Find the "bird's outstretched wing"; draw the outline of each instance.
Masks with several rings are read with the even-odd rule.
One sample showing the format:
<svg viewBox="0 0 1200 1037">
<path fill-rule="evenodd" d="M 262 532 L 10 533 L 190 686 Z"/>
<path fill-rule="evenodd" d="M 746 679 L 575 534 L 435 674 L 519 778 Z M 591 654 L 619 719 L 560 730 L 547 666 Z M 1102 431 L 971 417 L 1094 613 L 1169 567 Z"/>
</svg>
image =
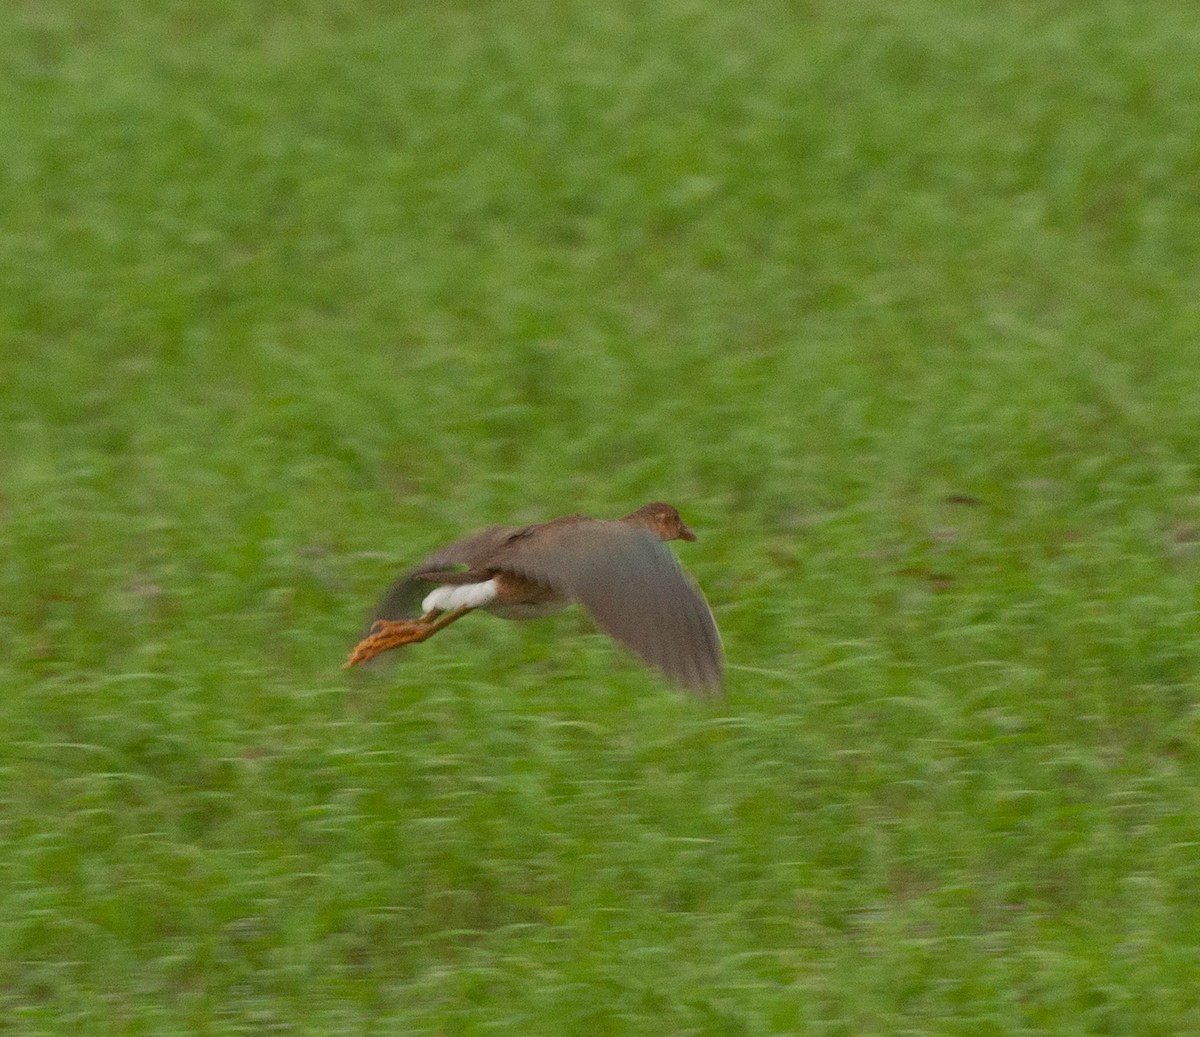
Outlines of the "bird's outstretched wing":
<svg viewBox="0 0 1200 1037">
<path fill-rule="evenodd" d="M 523 535 L 521 530 L 495 542 L 495 552 L 486 563 L 495 570 L 512 572 L 549 587 L 580 603 L 592 614 L 599 626 L 669 678 L 701 695 L 719 695 L 723 681 L 723 649 L 712 611 L 696 583 L 682 569 L 671 550 L 652 533 L 619 521 L 574 518 L 540 526 L 534 535 Z"/>
</svg>

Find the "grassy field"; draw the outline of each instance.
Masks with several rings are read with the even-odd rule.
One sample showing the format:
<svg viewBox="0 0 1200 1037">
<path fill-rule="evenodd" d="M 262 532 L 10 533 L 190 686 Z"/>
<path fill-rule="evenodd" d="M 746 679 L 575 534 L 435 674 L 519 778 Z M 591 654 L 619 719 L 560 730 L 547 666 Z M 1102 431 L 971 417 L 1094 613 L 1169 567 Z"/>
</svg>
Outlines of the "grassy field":
<svg viewBox="0 0 1200 1037">
<path fill-rule="evenodd" d="M 19 0 L 0 6 L 0 719 L 0 1034 L 1093 1035 L 1200 1033 L 1200 88 L 1200 7 L 1171 0 L 881 0 L 441 3 Z M 709 708 L 677 694 L 570 613 L 529 625 L 473 617 L 375 673 L 338 669 L 372 601 L 398 568 L 441 541 L 488 522 L 624 512 L 651 498 L 676 502 L 701 539 L 675 547 L 710 596 L 729 652 L 728 702 Z"/>
</svg>

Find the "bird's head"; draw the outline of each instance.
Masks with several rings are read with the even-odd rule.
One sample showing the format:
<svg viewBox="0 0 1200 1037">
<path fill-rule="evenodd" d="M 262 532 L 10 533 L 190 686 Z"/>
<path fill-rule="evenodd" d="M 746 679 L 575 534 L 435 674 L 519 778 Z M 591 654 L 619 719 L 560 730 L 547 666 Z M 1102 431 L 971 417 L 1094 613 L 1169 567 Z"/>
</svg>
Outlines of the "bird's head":
<svg viewBox="0 0 1200 1037">
<path fill-rule="evenodd" d="M 625 521 L 643 526 L 663 541 L 678 540 L 695 541 L 697 535 L 685 524 L 676 508 L 669 504 L 661 502 L 653 502 L 643 506 L 624 518 Z"/>
</svg>

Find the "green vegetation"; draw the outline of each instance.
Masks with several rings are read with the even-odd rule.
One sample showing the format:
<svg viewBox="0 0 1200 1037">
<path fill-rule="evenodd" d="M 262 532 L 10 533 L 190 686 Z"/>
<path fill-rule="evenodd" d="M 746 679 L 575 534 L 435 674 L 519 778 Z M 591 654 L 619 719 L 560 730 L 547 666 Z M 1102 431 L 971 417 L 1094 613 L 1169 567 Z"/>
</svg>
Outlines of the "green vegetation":
<svg viewBox="0 0 1200 1037">
<path fill-rule="evenodd" d="M 254 1034 L 1179 1034 L 1200 1032 L 1200 184 L 1200 7 L 1168 0 L 882 0 L 440 3 L 16 0 L 0 7 L 0 644 L 0 1033 Z M 677 503 L 701 540 L 674 546 L 712 599 L 731 661 L 728 703 L 709 709 L 674 692 L 569 613 L 530 625 L 473 617 L 373 673 L 339 670 L 372 600 L 403 562 L 474 526 L 574 512 L 616 515 L 655 497 Z"/>
</svg>

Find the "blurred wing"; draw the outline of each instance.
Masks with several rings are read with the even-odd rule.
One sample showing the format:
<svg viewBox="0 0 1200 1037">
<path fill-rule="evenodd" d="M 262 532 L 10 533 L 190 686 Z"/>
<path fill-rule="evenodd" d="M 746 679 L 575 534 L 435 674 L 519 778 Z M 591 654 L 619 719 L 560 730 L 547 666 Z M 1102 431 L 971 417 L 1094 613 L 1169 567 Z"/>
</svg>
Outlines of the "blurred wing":
<svg viewBox="0 0 1200 1037">
<path fill-rule="evenodd" d="M 723 683 L 723 649 L 714 617 L 700 589 L 680 566 L 671 550 L 652 534 L 621 522 L 589 520 L 539 528 L 537 536 L 515 538 L 502 547 L 492 564 L 551 587 L 582 604 L 592 614 L 599 626 L 673 681 L 705 696 L 719 694 Z"/>
<path fill-rule="evenodd" d="M 459 566 L 467 570 L 475 568 L 496 553 L 501 547 L 524 527 L 492 526 L 443 547 L 403 574 L 389 587 L 375 608 L 371 620 L 397 620 L 415 618 L 421 614 L 421 602 L 434 584 L 421 578 L 422 574 Z"/>
</svg>

